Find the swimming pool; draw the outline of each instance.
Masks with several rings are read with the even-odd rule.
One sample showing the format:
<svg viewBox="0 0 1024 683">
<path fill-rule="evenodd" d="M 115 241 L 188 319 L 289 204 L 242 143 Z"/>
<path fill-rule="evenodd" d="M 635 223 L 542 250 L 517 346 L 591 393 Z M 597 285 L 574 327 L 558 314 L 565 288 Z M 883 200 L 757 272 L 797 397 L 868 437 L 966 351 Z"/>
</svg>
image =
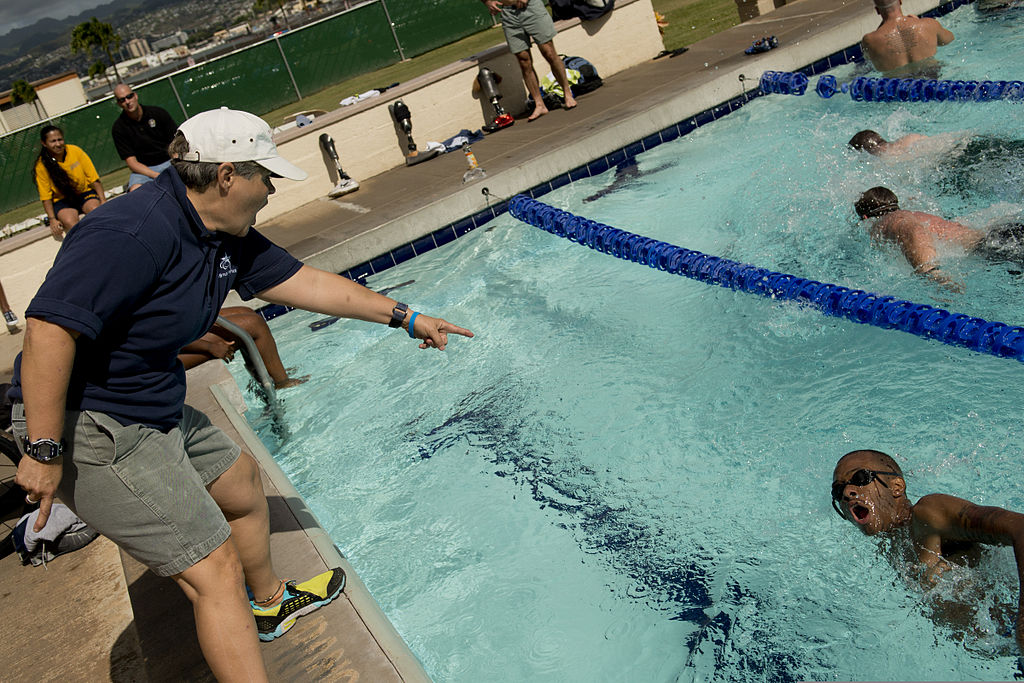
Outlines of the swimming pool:
<svg viewBox="0 0 1024 683">
<path fill-rule="evenodd" d="M 1024 509 L 1017 485 L 1021 364 L 850 323 L 618 261 L 528 227 L 506 215 L 437 250 L 370 279 L 375 289 L 415 280 L 391 295 L 474 329 L 477 339 L 453 343 L 445 353 L 417 353 L 408 338 L 375 326 L 340 322 L 313 333 L 307 325 L 321 317 L 296 311 L 271 322 L 286 361 L 314 375 L 309 383 L 283 393 L 292 437 L 279 448 L 266 423 L 257 425 L 277 459 L 436 681 L 988 679 L 1012 677 L 1016 667 L 1013 641 L 988 610 L 960 625 L 931 618 L 928 596 L 893 572 L 880 546 L 831 512 L 828 495 L 833 464 L 846 450 L 869 446 L 900 455 L 912 496 L 944 490 L 983 503 Z M 910 205 L 940 213 L 994 215 L 990 201 L 1019 202 L 1012 184 L 993 184 L 982 197 L 937 194 L 935 176 L 922 165 L 896 166 L 862 159 L 843 148 L 854 131 L 871 126 L 886 135 L 957 130 L 967 118 L 980 133 L 1015 137 L 1019 105 L 867 105 L 805 98 L 761 98 L 720 121 L 638 157 L 639 173 L 596 201 L 582 201 L 613 185 L 614 171 L 545 194 L 542 200 L 618 227 L 732 259 L 1017 324 L 1024 323 L 1018 280 L 1003 266 L 947 253 L 948 268 L 967 282 L 964 294 L 949 294 L 914 276 L 893 250 L 872 246 L 852 215 L 852 201 L 865 187 L 887 183 Z M 985 79 L 1020 77 L 1024 62 L 1011 25 L 979 20 L 970 6 L 942 20 L 958 35 L 943 76 Z M 1016 591 L 1012 552 L 988 551 L 983 571 L 950 578 L 939 594 L 974 579 L 983 606 L 1014 607 Z M 1001 47 L 997 58 L 979 48 L 981 34 Z"/>
</svg>

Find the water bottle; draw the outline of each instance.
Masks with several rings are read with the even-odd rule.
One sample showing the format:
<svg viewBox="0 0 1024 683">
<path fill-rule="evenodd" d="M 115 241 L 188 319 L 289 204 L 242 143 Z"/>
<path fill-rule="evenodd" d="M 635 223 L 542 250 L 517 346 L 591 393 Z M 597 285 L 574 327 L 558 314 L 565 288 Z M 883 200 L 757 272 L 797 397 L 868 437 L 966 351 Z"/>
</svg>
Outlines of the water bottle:
<svg viewBox="0 0 1024 683">
<path fill-rule="evenodd" d="M 464 142 L 462 148 L 468 164 L 468 169 L 464 174 L 463 179 L 463 183 L 475 181 L 486 177 L 485 171 L 480 167 L 474 154 L 468 142 Z"/>
</svg>

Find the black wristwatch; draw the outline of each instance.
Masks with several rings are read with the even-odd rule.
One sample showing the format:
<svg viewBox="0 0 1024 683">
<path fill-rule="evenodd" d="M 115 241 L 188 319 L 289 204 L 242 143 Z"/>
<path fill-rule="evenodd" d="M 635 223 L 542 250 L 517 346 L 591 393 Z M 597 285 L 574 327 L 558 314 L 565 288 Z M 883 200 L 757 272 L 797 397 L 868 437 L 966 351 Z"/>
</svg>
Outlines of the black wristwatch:
<svg viewBox="0 0 1024 683">
<path fill-rule="evenodd" d="M 59 458 L 63 453 L 64 447 L 63 440 L 59 442 L 49 439 L 39 439 L 26 445 L 25 451 L 27 456 L 38 462 L 47 463 Z"/>
<path fill-rule="evenodd" d="M 392 317 L 388 324 L 392 328 L 399 328 L 405 320 L 409 308 L 407 304 L 401 302 L 397 302 L 392 311 Z"/>
</svg>

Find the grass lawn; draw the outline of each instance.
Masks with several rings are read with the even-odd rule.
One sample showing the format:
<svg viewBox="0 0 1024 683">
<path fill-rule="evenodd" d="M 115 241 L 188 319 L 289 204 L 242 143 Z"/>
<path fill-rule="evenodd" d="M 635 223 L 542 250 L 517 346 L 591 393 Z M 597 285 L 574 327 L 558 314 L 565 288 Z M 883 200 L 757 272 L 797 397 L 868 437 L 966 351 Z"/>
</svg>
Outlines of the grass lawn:
<svg viewBox="0 0 1024 683">
<path fill-rule="evenodd" d="M 319 109 L 329 111 L 337 109 L 341 100 L 377 87 L 397 82 L 404 82 L 504 42 L 504 37 L 500 27 L 494 27 L 409 60 L 358 76 L 309 95 L 299 101 L 269 112 L 261 116 L 272 126 L 280 125 L 285 117 L 304 110 Z M 664 29 L 663 41 L 666 49 L 670 50 L 689 45 L 740 23 L 735 0 L 651 0 L 655 10 L 663 15 L 670 24 Z M 39 201 L 28 205 L 0 214 L 0 226 L 19 222 L 43 213 Z M 100 178 L 105 188 L 113 187 L 127 182 L 128 172 L 126 168 Z"/>
</svg>

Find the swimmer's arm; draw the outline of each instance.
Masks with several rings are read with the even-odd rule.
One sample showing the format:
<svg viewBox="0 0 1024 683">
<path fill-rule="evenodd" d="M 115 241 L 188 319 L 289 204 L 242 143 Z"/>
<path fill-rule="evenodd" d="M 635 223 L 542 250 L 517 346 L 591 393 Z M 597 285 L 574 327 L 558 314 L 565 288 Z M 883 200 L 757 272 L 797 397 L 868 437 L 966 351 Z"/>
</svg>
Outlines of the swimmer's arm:
<svg viewBox="0 0 1024 683">
<path fill-rule="evenodd" d="M 956 512 L 947 516 L 950 520 L 945 534 L 948 538 L 995 545 L 1004 545 L 1013 547 L 1018 575 L 1018 612 L 1016 626 L 1016 639 L 1020 650 L 1024 653 L 1024 514 L 993 506 L 979 506 L 965 500 L 943 495 L 938 502 L 942 504 L 944 498 L 946 507 Z M 915 505 L 915 518 L 918 509 Z M 942 494 L 933 494 L 936 498 Z"/>
<path fill-rule="evenodd" d="M 954 39 L 954 34 L 940 25 L 938 20 L 930 19 L 935 23 L 937 43 L 940 47 L 951 43 Z"/>
<path fill-rule="evenodd" d="M 385 324 L 390 322 L 396 301 L 373 291 L 344 277 L 315 268 L 304 265 L 291 278 L 258 294 L 264 300 L 329 315 Z M 469 337 L 474 337 L 473 332 L 440 319 L 420 314 L 415 318 L 414 335 L 423 342 L 419 348 L 433 347 L 443 351 L 447 343 L 447 335 L 451 333 Z M 401 326 L 406 329 L 412 317 L 411 308 Z"/>
</svg>

